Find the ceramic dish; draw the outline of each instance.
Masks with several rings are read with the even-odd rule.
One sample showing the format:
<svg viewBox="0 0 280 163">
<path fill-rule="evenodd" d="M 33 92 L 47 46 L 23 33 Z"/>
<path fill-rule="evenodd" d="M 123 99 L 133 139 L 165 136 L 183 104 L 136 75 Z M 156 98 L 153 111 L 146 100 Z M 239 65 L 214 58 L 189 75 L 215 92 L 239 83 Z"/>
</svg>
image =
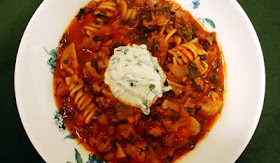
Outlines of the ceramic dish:
<svg viewBox="0 0 280 163">
<path fill-rule="evenodd" d="M 179 162 L 217 162 L 230 163 L 235 161 L 245 148 L 252 136 L 259 120 L 263 104 L 265 89 L 265 74 L 263 57 L 261 47 L 255 31 L 248 17 L 236 1 L 232 0 L 225 1 L 215 0 L 177 0 L 183 7 L 188 10 L 210 31 L 216 31 L 218 39 L 223 49 L 227 68 L 227 85 L 226 98 L 221 118 L 216 123 L 207 137 L 191 152 L 187 156 L 180 159 Z M 42 157 L 47 162 L 90 162 L 99 161 L 94 158 L 78 143 L 73 138 L 66 129 L 57 111 L 53 95 L 53 71 L 57 45 L 64 31 L 70 22 L 78 12 L 80 8 L 87 4 L 90 0 L 62 0 L 58 1 L 54 0 L 45 0 L 40 6 L 32 18 L 27 27 L 21 42 L 18 52 L 15 71 L 15 91 L 18 109 L 24 127 L 32 143 Z"/>
</svg>

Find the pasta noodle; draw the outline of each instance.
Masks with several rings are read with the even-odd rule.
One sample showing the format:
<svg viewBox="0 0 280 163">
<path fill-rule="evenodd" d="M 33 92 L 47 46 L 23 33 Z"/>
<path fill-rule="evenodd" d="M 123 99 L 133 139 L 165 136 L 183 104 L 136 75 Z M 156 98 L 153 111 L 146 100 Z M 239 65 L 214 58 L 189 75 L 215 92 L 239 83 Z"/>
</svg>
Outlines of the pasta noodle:
<svg viewBox="0 0 280 163">
<path fill-rule="evenodd" d="M 196 66 L 200 72 L 202 74 L 206 73 L 206 72 L 208 69 L 208 65 L 205 61 L 201 61 L 199 57 L 197 57 L 194 62 Z"/>
<path fill-rule="evenodd" d="M 97 110 L 98 110 L 95 105 L 92 101 L 93 98 L 92 97 L 89 93 L 85 92 L 84 87 L 84 82 L 76 75 L 71 76 L 73 77 L 66 77 L 65 79 L 66 83 L 69 87 L 70 97 L 74 98 L 74 102 L 79 110 L 80 111 L 84 111 L 82 115 L 83 115 L 83 118 L 86 124 L 90 122 L 94 115 Z"/>
<path fill-rule="evenodd" d="M 89 24 L 88 24 L 83 27 L 86 31 L 86 32 L 89 36 L 93 36 L 94 35 L 93 32 L 98 32 L 101 27 L 104 27 L 102 25 L 98 25 L 93 23 Z"/>
<path fill-rule="evenodd" d="M 163 34 L 165 30 L 165 26 L 163 26 L 160 31 L 159 34 L 160 36 L 163 35 Z"/>
<path fill-rule="evenodd" d="M 83 27 L 86 31 L 87 35 L 91 36 L 95 35 L 92 33 L 98 32 L 103 26 L 104 28 L 104 21 L 99 17 L 98 16 L 100 15 L 109 17 L 113 17 L 117 12 L 117 4 L 113 1 L 104 1 L 106 2 L 101 2 L 96 8 L 96 10 L 92 13 L 92 21 L 89 23 L 88 23 Z M 95 21 L 93 21 L 94 18 Z"/>
<path fill-rule="evenodd" d="M 168 41 L 170 37 L 173 37 L 171 36 L 177 32 L 177 29 L 174 29 L 170 31 L 167 35 L 165 39 L 166 43 Z"/>
<path fill-rule="evenodd" d="M 120 4 L 121 14 L 120 14 L 122 19 L 125 20 L 131 19 L 135 19 L 137 15 L 137 10 L 135 9 L 129 9 L 127 3 L 123 0 L 121 0 L 119 4 Z"/>
<path fill-rule="evenodd" d="M 102 76 L 95 71 L 97 70 L 93 67 L 92 67 L 90 62 L 88 62 L 85 64 L 87 69 L 90 73 L 91 75 L 97 78 L 102 79 Z"/>
<path fill-rule="evenodd" d="M 173 48 L 167 51 L 173 55 L 176 61 L 181 65 L 186 64 L 191 61 L 194 61 L 200 55 L 204 55 L 206 54 L 205 50 L 201 47 L 197 45 L 198 43 L 198 39 L 196 38 L 191 41 L 187 43 L 183 44 L 180 45 Z"/>
</svg>

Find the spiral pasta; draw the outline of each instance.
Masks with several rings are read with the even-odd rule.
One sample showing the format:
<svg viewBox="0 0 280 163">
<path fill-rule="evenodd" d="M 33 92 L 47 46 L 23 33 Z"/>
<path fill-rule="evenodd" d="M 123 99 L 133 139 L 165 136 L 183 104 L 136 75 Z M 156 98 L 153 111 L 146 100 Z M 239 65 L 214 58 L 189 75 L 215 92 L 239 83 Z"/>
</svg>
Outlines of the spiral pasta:
<svg viewBox="0 0 280 163">
<path fill-rule="evenodd" d="M 206 61 L 202 61 L 199 57 L 195 59 L 193 63 L 194 63 L 201 74 L 207 73 L 206 72 L 208 69 L 208 65 Z"/>
<path fill-rule="evenodd" d="M 186 64 L 191 61 L 193 61 L 200 55 L 205 55 L 206 53 L 206 51 L 200 46 L 198 42 L 198 38 L 196 38 L 187 43 L 182 44 L 173 48 L 167 51 L 173 55 L 173 61 L 175 61 L 181 65 Z"/>
<path fill-rule="evenodd" d="M 127 21 L 125 20 L 131 19 L 135 19 L 137 15 L 137 10 L 135 9 L 129 9 L 127 3 L 123 0 L 121 0 L 119 3 L 121 12 L 120 10 L 120 13 L 121 19 Z"/>
<path fill-rule="evenodd" d="M 97 72 L 96 68 L 95 68 L 91 66 L 91 62 L 87 62 L 85 65 L 85 67 L 90 74 L 96 78 L 100 79 L 104 78 Z"/>
<path fill-rule="evenodd" d="M 118 12 L 117 8 L 117 4 L 113 1 L 104 1 L 106 2 L 101 2 L 96 8 L 94 12 L 92 14 L 94 21 L 91 23 L 87 23 L 87 24 L 83 26 L 83 30 L 84 28 L 87 34 L 87 35 L 92 36 L 97 32 L 103 27 L 105 23 L 103 19 L 99 17 L 99 15 L 107 17 L 111 17 L 115 16 Z"/>
<path fill-rule="evenodd" d="M 109 92 L 107 88 L 106 90 L 105 88 L 98 85 L 98 83 L 93 83 L 92 87 L 93 89 L 93 91 L 103 93 L 105 96 L 109 97 L 113 97 L 111 92 Z"/>
<path fill-rule="evenodd" d="M 101 12 L 105 10 L 106 13 L 106 9 L 107 10 L 109 10 L 107 12 L 112 11 L 110 12 L 114 12 L 117 11 L 116 4 L 115 2 L 111 1 L 106 1 L 101 3 L 99 4 L 101 5 L 97 6 L 95 13 L 97 11 L 101 11 Z"/>
<path fill-rule="evenodd" d="M 92 100 L 93 100 L 92 96 L 87 92 L 84 89 L 84 84 L 83 80 L 78 77 L 76 74 L 71 77 L 66 77 L 65 79 L 66 83 L 69 87 L 70 97 L 74 98 L 74 102 L 79 110 L 79 111 L 83 112 L 82 116 L 85 123 L 89 123 L 94 116 L 96 112 L 98 109 L 95 105 Z"/>
<path fill-rule="evenodd" d="M 165 38 L 166 43 L 177 31 L 177 29 L 174 29 L 170 31 Z"/>
<path fill-rule="evenodd" d="M 94 23 L 88 23 L 82 28 L 86 30 L 86 34 L 90 36 L 91 36 L 95 35 L 93 34 L 99 31 L 101 27 L 102 28 L 104 26 L 103 22 L 101 19 L 102 23 L 98 24 Z"/>
</svg>

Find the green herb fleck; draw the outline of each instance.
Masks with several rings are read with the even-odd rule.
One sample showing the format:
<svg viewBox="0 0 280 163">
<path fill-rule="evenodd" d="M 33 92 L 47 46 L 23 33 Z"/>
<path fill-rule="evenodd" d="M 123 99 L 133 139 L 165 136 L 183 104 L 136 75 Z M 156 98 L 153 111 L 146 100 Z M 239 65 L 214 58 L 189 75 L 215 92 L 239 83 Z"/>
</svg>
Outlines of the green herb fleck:
<svg viewBox="0 0 280 163">
<path fill-rule="evenodd" d="M 141 66 L 141 62 L 140 60 L 137 64 L 137 65 Z"/>
<path fill-rule="evenodd" d="M 113 94 L 115 97 L 119 97 L 121 95 L 121 91 L 119 90 L 114 92 L 113 93 Z"/>
<path fill-rule="evenodd" d="M 181 17 L 181 24 L 184 28 L 186 26 L 186 22 L 185 24 L 183 17 Z"/>
<path fill-rule="evenodd" d="M 129 50 L 127 47 L 124 52 L 124 54 L 128 54 L 127 53 Z"/>
<path fill-rule="evenodd" d="M 151 91 L 155 88 L 155 85 L 153 84 L 152 83 L 149 87 Z"/>
<path fill-rule="evenodd" d="M 145 105 L 146 112 L 148 110 L 149 106 L 148 107 L 148 103 L 145 99 L 145 101 L 143 101 L 143 105 Z"/>
<path fill-rule="evenodd" d="M 189 96 L 187 97 L 194 98 L 193 94 L 191 93 L 187 95 Z"/>
</svg>

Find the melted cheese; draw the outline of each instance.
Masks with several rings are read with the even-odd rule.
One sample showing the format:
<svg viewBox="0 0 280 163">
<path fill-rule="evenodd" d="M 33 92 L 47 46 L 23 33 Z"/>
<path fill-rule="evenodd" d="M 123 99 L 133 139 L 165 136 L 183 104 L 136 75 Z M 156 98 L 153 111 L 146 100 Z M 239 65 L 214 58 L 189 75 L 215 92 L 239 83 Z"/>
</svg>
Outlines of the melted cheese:
<svg viewBox="0 0 280 163">
<path fill-rule="evenodd" d="M 162 94 L 167 91 L 171 90 L 171 86 L 165 87 L 164 85 L 165 79 L 166 81 L 166 76 L 161 68 L 158 63 L 157 58 L 153 57 L 147 49 L 146 45 L 131 45 L 119 47 L 114 49 L 114 53 L 110 59 L 108 67 L 105 73 L 105 82 L 110 88 L 114 96 L 119 100 L 124 103 L 132 106 L 141 108 L 142 112 L 147 116 L 150 112 L 149 106 L 159 98 L 157 97 L 162 97 Z"/>
</svg>

